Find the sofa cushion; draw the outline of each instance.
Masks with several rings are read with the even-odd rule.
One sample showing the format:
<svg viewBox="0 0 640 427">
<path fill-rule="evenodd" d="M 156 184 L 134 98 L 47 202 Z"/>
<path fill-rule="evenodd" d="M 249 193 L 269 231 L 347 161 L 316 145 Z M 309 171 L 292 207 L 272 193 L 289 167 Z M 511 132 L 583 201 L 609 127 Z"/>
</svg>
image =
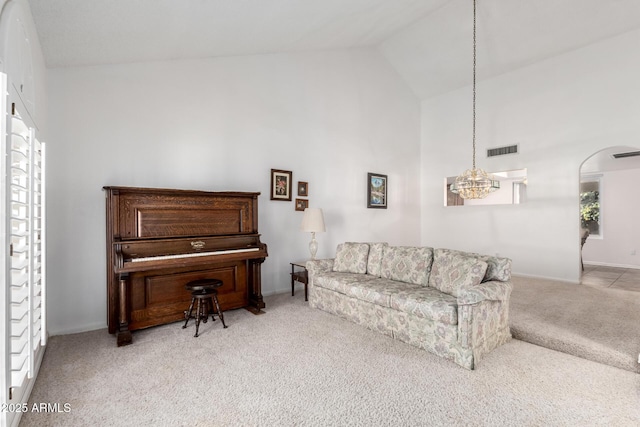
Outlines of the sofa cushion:
<svg viewBox="0 0 640 427">
<path fill-rule="evenodd" d="M 314 277 L 313 282 L 314 285 L 320 287 L 344 294 L 347 294 L 346 288 L 355 284 L 375 280 L 375 277 L 361 274 L 336 272 L 323 272 Z"/>
<path fill-rule="evenodd" d="M 332 271 L 365 274 L 367 271 L 367 263 L 369 251 L 369 245 L 366 243 L 345 242 L 338 245 Z"/>
<path fill-rule="evenodd" d="M 390 246 L 384 247 L 381 269 L 381 277 L 384 278 L 409 283 L 427 286 L 429 282 L 429 275 L 433 258 L 433 249 L 428 247 Z"/>
<path fill-rule="evenodd" d="M 455 297 L 441 292 L 433 288 L 366 275 L 349 273 L 329 272 L 318 276 L 313 283 L 319 286 L 364 301 L 385 307 L 391 308 L 420 317 L 451 325 L 457 325 L 457 301 Z"/>
<path fill-rule="evenodd" d="M 395 282 L 385 279 L 378 278 L 371 276 L 364 276 L 370 278 L 359 282 L 355 282 L 345 286 L 345 294 L 367 302 L 386 307 L 390 307 L 390 298 L 395 289 L 396 285 L 400 282 Z M 407 284 L 401 283 L 402 286 Z"/>
<path fill-rule="evenodd" d="M 405 286 L 396 290 L 390 297 L 390 303 L 391 307 L 399 311 L 412 314 L 418 317 L 424 318 L 451 325 L 457 325 L 458 321 L 458 305 L 456 297 L 442 292 L 434 288 L 419 285 L 403 284 Z"/>
<path fill-rule="evenodd" d="M 369 243 L 369 252 L 367 264 L 367 274 L 372 275 L 379 277 L 381 276 L 382 259 L 384 250 L 384 248 L 388 246 L 388 244 L 383 242 L 376 243 Z"/>
<path fill-rule="evenodd" d="M 485 275 L 487 267 L 487 263 L 475 257 L 466 256 L 446 249 L 436 249 L 434 252 L 434 259 L 429 281 L 429 286 L 433 287 L 447 294 L 452 295 L 457 297 L 460 289 L 464 287 L 470 287 L 480 284 Z"/>
</svg>

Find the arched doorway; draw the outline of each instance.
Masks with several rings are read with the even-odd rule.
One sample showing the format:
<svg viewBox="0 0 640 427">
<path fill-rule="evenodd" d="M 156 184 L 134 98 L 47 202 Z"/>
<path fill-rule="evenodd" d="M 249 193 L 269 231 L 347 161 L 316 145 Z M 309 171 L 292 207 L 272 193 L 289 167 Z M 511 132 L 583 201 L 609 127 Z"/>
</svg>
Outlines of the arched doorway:
<svg viewBox="0 0 640 427">
<path fill-rule="evenodd" d="M 580 168 L 580 242 L 585 244 L 581 249 L 581 260 L 584 264 L 583 279 L 589 273 L 592 265 L 603 272 L 598 275 L 593 273 L 592 285 L 606 286 L 609 279 L 614 279 L 614 268 L 623 268 L 640 269 L 640 247 L 636 248 L 640 243 L 640 224 L 637 224 L 637 213 L 640 208 L 640 192 L 631 190 L 630 184 L 640 181 L 640 147 L 624 146 L 613 146 L 594 153 L 583 162 Z M 588 230 L 588 237 L 584 240 L 584 235 Z M 607 268 L 612 269 L 608 274 Z"/>
</svg>

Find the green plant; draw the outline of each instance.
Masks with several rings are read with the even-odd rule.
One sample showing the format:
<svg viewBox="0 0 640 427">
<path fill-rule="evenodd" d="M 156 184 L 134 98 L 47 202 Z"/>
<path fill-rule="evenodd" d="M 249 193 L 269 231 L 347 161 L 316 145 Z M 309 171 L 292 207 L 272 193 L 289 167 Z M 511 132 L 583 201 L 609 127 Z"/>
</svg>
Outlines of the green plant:
<svg viewBox="0 0 640 427">
<path fill-rule="evenodd" d="M 592 221 L 599 222 L 600 214 L 599 191 L 588 191 L 580 194 L 580 216 L 582 225 L 585 226 L 588 221 Z"/>
</svg>

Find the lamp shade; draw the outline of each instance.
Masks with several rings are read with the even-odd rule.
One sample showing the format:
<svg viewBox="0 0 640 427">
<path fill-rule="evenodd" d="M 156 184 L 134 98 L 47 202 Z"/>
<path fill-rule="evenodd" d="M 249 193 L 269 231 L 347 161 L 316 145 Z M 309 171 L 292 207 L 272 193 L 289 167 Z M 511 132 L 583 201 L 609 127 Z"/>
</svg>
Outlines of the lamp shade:
<svg viewBox="0 0 640 427">
<path fill-rule="evenodd" d="M 322 209 L 318 208 L 306 208 L 304 211 L 304 216 L 300 228 L 302 231 L 309 232 L 326 232 Z"/>
</svg>

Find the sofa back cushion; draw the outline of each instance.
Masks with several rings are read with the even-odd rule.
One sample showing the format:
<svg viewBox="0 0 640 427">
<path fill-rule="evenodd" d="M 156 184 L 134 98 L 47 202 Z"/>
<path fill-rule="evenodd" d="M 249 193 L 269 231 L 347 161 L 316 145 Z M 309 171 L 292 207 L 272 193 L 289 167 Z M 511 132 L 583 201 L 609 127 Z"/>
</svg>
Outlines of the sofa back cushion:
<svg viewBox="0 0 640 427">
<path fill-rule="evenodd" d="M 388 244 L 383 242 L 378 242 L 376 243 L 369 243 L 369 252 L 367 264 L 367 274 L 379 277 L 381 277 L 382 261 L 384 250 L 384 248 L 388 246 Z"/>
<path fill-rule="evenodd" d="M 365 243 L 345 242 L 347 243 L 342 243 L 337 246 L 336 255 L 333 266 L 333 271 L 337 272 L 366 274 L 367 270 L 367 263 L 369 252 L 369 245 Z"/>
<path fill-rule="evenodd" d="M 390 246 L 386 246 L 384 249 L 381 266 L 381 277 L 392 280 L 427 286 L 429 282 L 429 275 L 433 258 L 433 249 L 428 247 Z"/>
<path fill-rule="evenodd" d="M 487 268 L 487 262 L 472 256 L 464 255 L 457 251 L 453 251 L 445 249 L 436 249 L 434 252 L 434 258 L 433 265 L 429 280 L 429 285 L 444 293 L 457 297 L 461 288 L 475 286 L 481 283 L 485 275 Z"/>
</svg>

